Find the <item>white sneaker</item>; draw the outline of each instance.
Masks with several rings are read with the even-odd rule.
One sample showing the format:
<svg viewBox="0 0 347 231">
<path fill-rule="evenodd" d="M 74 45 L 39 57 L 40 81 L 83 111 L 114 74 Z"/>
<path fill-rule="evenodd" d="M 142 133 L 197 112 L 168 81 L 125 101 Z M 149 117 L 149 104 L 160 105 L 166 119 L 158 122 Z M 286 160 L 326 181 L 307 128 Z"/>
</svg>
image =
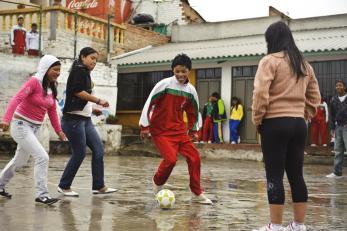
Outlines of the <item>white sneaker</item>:
<svg viewBox="0 0 347 231">
<path fill-rule="evenodd" d="M 71 190 L 72 189 L 67 190 L 63 189 L 59 187 L 58 186 L 57 191 L 65 196 L 74 197 L 78 197 L 79 195 L 78 193 Z"/>
<path fill-rule="evenodd" d="M 213 142 L 209 140 L 208 143 L 209 144 L 211 144 Z"/>
<path fill-rule="evenodd" d="M 232 141 L 231 144 L 236 144 L 236 142 L 234 141 Z"/>
<path fill-rule="evenodd" d="M 287 231 L 306 231 L 307 229 L 305 225 L 297 225 L 295 228 L 292 221 L 287 227 L 282 230 Z"/>
<path fill-rule="evenodd" d="M 327 178 L 331 178 L 338 179 L 342 178 L 342 176 L 339 176 L 334 173 L 333 173 L 326 175 Z"/>
<path fill-rule="evenodd" d="M 197 196 L 198 195 L 193 194 L 192 197 L 191 201 L 194 202 L 202 204 L 212 205 L 214 203 L 209 199 L 202 193 L 201 194 Z"/>
<path fill-rule="evenodd" d="M 152 188 L 155 195 L 161 190 L 163 189 L 163 186 L 159 186 L 155 184 L 153 177 L 152 180 Z"/>
<path fill-rule="evenodd" d="M 326 147 L 327 147 L 327 144 L 324 144 L 321 146 Z"/>
<path fill-rule="evenodd" d="M 311 144 L 311 147 L 316 147 L 318 145 L 314 144 Z"/>
<path fill-rule="evenodd" d="M 251 231 L 286 231 L 286 228 L 282 227 L 275 229 L 276 228 L 271 228 L 271 224 L 270 223 L 264 226 L 259 229 L 254 229 Z"/>
<path fill-rule="evenodd" d="M 106 194 L 113 193 L 118 191 L 118 189 L 106 187 L 102 188 L 104 189 L 98 190 L 92 190 L 92 193 L 95 194 Z"/>
</svg>

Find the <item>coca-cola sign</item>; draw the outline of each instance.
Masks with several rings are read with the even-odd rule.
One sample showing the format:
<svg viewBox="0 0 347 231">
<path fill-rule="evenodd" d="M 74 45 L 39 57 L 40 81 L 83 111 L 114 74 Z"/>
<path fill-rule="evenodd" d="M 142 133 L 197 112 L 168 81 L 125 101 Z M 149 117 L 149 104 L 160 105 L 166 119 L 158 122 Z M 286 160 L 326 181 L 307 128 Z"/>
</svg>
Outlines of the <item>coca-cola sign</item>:
<svg viewBox="0 0 347 231">
<path fill-rule="evenodd" d="M 96 8 L 98 5 L 98 1 L 96 0 L 81 0 L 83 1 L 71 0 L 73 1 L 69 2 L 67 7 L 70 9 L 85 9 Z"/>
</svg>

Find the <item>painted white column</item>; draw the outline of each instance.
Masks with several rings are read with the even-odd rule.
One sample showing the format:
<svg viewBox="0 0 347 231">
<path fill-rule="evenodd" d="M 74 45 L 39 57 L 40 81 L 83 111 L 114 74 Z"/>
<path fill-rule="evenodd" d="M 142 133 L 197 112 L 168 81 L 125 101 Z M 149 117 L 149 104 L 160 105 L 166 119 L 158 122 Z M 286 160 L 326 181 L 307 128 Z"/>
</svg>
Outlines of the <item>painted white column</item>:
<svg viewBox="0 0 347 231">
<path fill-rule="evenodd" d="M 221 97 L 224 102 L 227 116 L 228 120 L 223 123 L 223 136 L 224 142 L 229 142 L 229 127 L 230 107 L 231 98 L 232 80 L 232 75 L 231 70 L 232 72 L 231 64 L 230 62 L 226 62 L 222 64 L 222 68 L 221 85 Z"/>
</svg>

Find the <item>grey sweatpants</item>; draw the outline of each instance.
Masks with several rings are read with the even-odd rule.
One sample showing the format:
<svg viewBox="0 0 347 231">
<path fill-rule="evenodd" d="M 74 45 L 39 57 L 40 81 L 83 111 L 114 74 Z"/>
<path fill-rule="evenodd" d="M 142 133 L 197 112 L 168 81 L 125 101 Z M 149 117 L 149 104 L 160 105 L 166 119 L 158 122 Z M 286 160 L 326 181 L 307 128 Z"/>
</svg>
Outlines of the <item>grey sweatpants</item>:
<svg viewBox="0 0 347 231">
<path fill-rule="evenodd" d="M 39 125 L 35 125 L 31 123 L 21 120 L 17 119 L 13 119 L 11 123 L 11 134 L 12 138 L 16 141 L 17 145 L 17 149 L 15 155 L 11 160 L 0 173 L 0 189 L 4 189 L 14 175 L 15 171 L 24 166 L 25 166 L 29 159 L 30 155 L 32 155 L 34 159 L 35 163 L 34 170 L 34 175 L 36 190 L 36 197 L 49 196 L 47 185 L 47 178 L 49 157 L 47 153 L 36 137 L 36 135 L 39 129 Z"/>
</svg>

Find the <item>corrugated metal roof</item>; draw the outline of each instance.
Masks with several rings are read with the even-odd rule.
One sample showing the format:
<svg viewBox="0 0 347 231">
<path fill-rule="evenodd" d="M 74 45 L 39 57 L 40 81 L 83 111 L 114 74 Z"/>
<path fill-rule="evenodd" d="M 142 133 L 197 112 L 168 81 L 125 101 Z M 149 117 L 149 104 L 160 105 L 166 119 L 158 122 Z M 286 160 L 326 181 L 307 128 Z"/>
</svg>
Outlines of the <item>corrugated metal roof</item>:
<svg viewBox="0 0 347 231">
<path fill-rule="evenodd" d="M 214 40 L 192 42 L 170 43 L 160 46 L 151 48 L 138 53 L 117 59 L 116 62 L 119 66 L 126 65 L 148 64 L 169 62 L 179 53 L 184 53 L 191 57 L 193 60 L 208 59 L 215 59 L 235 57 L 243 57 L 264 55 L 266 52 L 266 44 L 264 35 L 255 35 L 253 36 L 236 37 Z M 341 28 L 322 29 L 301 31 L 292 32 L 297 45 L 302 52 L 317 52 L 347 50 L 347 30 L 346 26 Z"/>
</svg>

